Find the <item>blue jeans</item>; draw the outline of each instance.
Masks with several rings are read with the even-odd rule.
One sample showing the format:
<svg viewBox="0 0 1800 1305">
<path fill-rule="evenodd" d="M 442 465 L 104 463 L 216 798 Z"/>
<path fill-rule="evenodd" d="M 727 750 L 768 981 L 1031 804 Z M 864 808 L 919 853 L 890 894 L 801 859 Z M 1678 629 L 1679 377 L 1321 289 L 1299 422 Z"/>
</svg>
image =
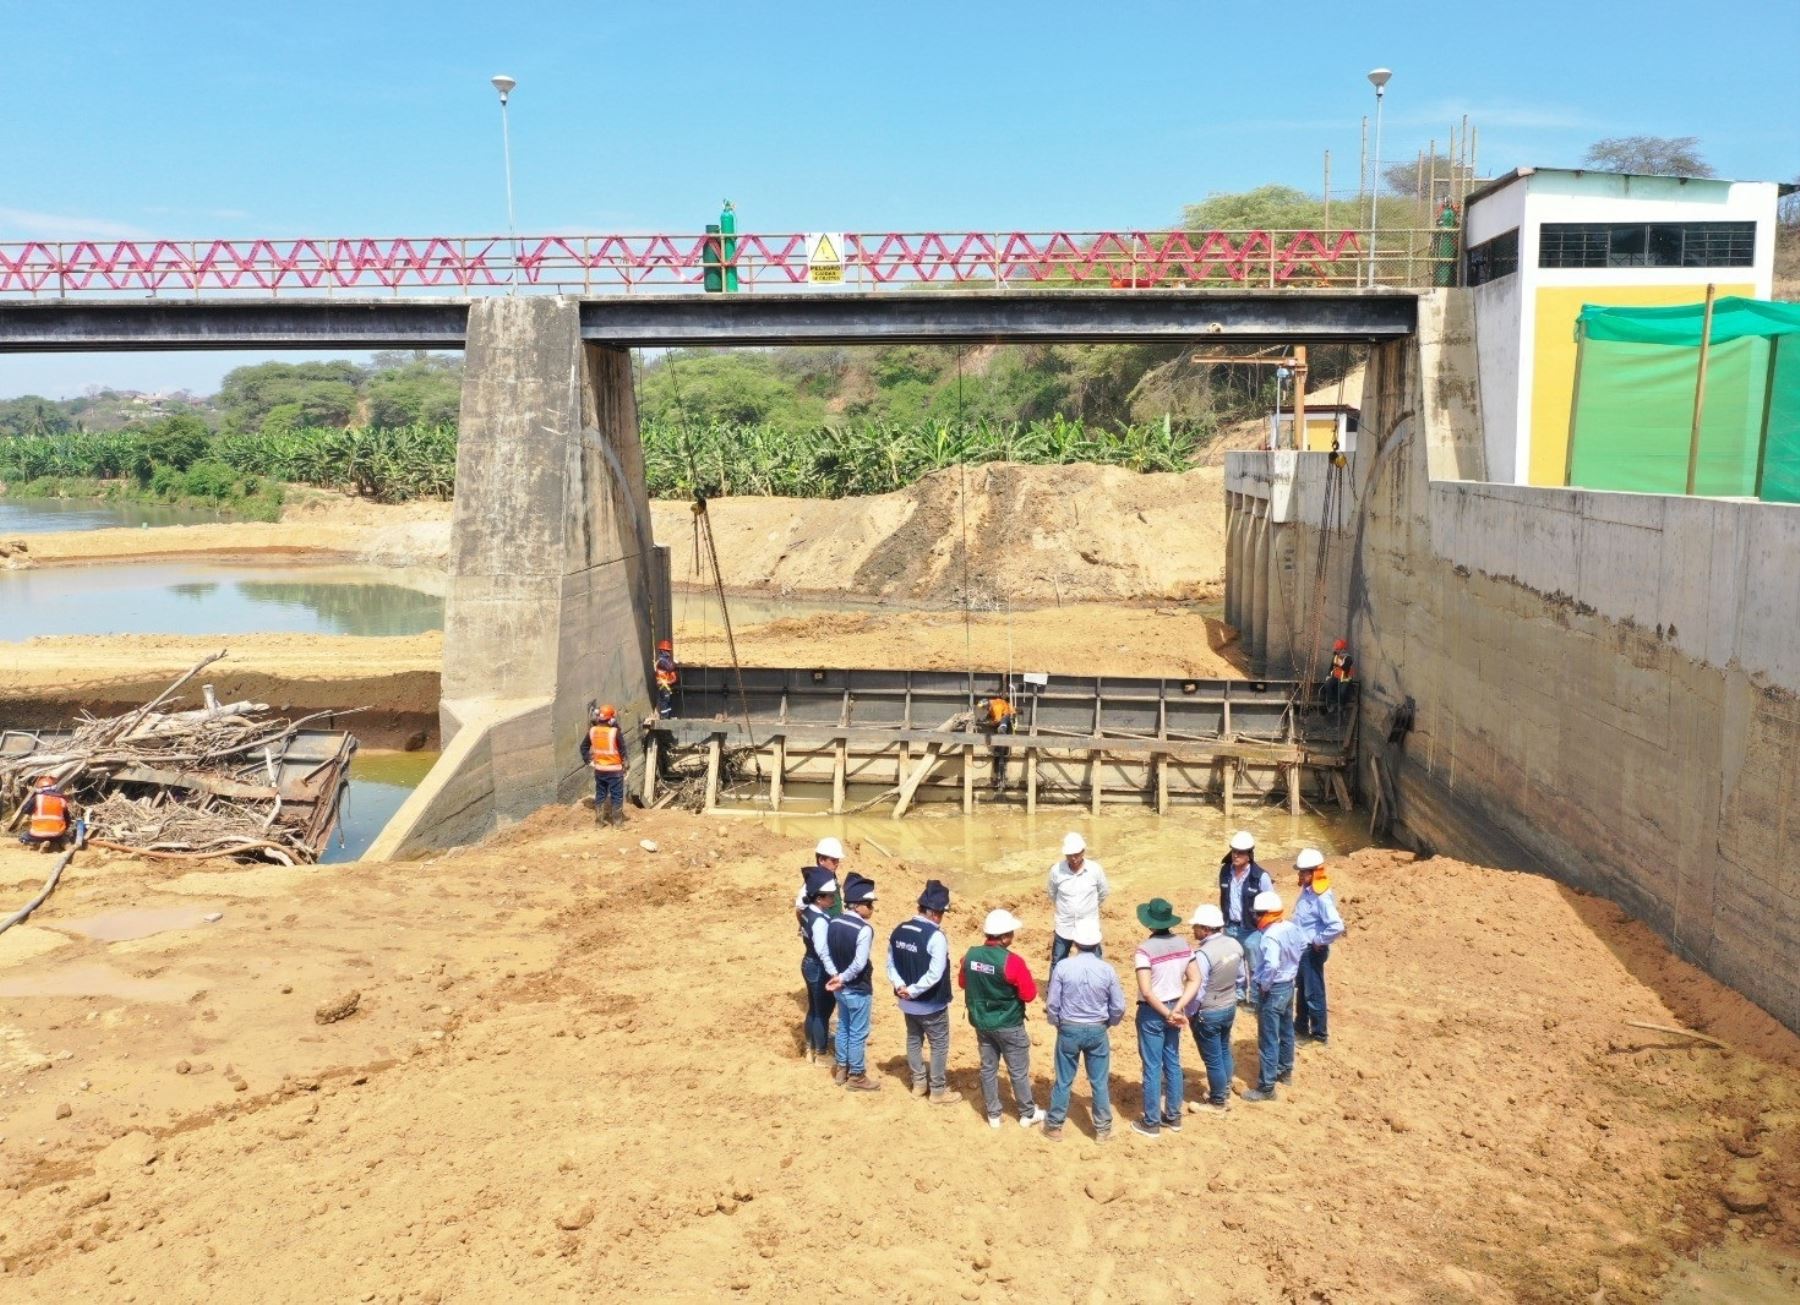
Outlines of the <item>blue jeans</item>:
<svg viewBox="0 0 1800 1305">
<path fill-rule="evenodd" d="M 1206 1070 L 1210 1104 L 1221 1105 L 1228 1103 L 1234 1063 L 1230 1040 L 1236 1009 L 1229 1006 L 1221 1010 L 1202 1012 L 1191 1020 L 1190 1024 L 1199 1053 Z"/>
<path fill-rule="evenodd" d="M 802 959 L 801 969 L 807 992 L 808 1006 L 804 1024 L 805 1041 L 808 1049 L 820 1053 L 831 1051 L 830 1020 L 836 1004 L 836 995 L 825 988 L 828 976 L 817 957 L 809 954 Z"/>
<path fill-rule="evenodd" d="M 1240 1001 L 1246 996 L 1248 989 L 1248 978 L 1250 967 L 1248 955 L 1239 965 L 1237 981 L 1237 994 Z M 1228 922 L 1225 927 L 1226 935 L 1241 944 L 1255 930 L 1240 923 Z"/>
<path fill-rule="evenodd" d="M 1290 980 L 1274 984 L 1257 996 L 1259 1067 L 1258 1088 L 1265 1092 L 1272 1089 L 1278 1076 L 1290 1073 L 1294 1067 L 1295 1049 L 1294 1015 L 1294 982 Z"/>
<path fill-rule="evenodd" d="M 861 1075 L 865 1073 L 865 1047 L 869 1035 L 872 995 L 870 991 L 842 988 L 836 994 L 839 1017 L 835 1050 L 835 1062 L 848 1068 L 850 1075 Z"/>
<path fill-rule="evenodd" d="M 1069 940 L 1053 933 L 1052 960 L 1052 968 L 1069 954 L 1074 944 Z M 1103 948 L 1097 945 L 1093 950 L 1093 954 L 1097 957 L 1103 958 Z"/>
<path fill-rule="evenodd" d="M 1143 1074 L 1143 1121 L 1146 1127 L 1155 1128 L 1162 1122 L 1179 1122 L 1182 1107 L 1184 1086 L 1181 1062 L 1181 1036 L 1180 1027 L 1169 1023 L 1146 1002 L 1139 1002 L 1136 1013 L 1136 1027 Z"/>
<path fill-rule="evenodd" d="M 623 772 L 604 772 L 596 771 L 594 775 L 595 779 L 595 806 L 597 811 L 603 803 L 611 802 L 616 809 L 622 810 L 625 803 L 625 777 Z"/>
<path fill-rule="evenodd" d="M 1109 1129 L 1112 1123 L 1109 1080 L 1110 1066 L 1110 1046 L 1107 1026 L 1098 1024 L 1065 1024 L 1059 1027 L 1055 1049 L 1055 1078 L 1046 1125 L 1052 1128 L 1061 1127 L 1067 1116 L 1072 1088 L 1079 1061 L 1084 1060 L 1092 1095 L 1092 1115 L 1097 1132 Z"/>
<path fill-rule="evenodd" d="M 1322 947 L 1310 947 L 1301 955 L 1297 980 L 1297 1002 L 1295 1014 L 1295 1025 L 1297 1033 L 1302 1036 L 1310 1036 L 1320 1041 L 1327 1040 L 1327 1001 L 1324 972 L 1330 949 L 1327 945 Z"/>
</svg>

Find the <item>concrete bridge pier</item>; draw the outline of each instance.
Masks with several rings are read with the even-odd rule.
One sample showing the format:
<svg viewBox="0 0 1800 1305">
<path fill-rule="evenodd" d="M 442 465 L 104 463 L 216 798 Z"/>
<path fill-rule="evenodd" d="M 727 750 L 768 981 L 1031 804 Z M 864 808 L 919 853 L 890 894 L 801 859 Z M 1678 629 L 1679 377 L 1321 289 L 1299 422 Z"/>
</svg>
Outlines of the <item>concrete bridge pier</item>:
<svg viewBox="0 0 1800 1305">
<path fill-rule="evenodd" d="M 475 300 L 469 309 L 450 564 L 441 707 L 442 758 L 369 851 L 370 860 L 400 857 L 467 842 L 553 802 L 567 802 L 591 791 L 591 777 L 577 755 L 591 701 L 611 701 L 635 746 L 635 724 L 649 714 L 655 557 L 628 350 L 584 343 L 577 301 L 533 296 Z M 629 783 L 636 792 L 644 758 L 634 745 Z"/>
</svg>

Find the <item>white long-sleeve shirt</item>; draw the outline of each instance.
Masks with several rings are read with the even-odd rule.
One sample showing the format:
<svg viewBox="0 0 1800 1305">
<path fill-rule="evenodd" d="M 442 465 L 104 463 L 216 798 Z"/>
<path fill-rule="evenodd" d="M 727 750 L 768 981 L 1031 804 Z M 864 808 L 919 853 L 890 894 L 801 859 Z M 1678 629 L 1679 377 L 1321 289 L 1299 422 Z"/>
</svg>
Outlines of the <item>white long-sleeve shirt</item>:
<svg viewBox="0 0 1800 1305">
<path fill-rule="evenodd" d="M 1085 859 L 1080 872 L 1070 870 L 1066 858 L 1060 860 L 1049 870 L 1048 893 L 1053 907 L 1055 935 L 1072 940 L 1077 925 L 1086 919 L 1098 923 L 1100 906 L 1109 895 L 1110 887 L 1101 864 L 1090 857 Z"/>
</svg>

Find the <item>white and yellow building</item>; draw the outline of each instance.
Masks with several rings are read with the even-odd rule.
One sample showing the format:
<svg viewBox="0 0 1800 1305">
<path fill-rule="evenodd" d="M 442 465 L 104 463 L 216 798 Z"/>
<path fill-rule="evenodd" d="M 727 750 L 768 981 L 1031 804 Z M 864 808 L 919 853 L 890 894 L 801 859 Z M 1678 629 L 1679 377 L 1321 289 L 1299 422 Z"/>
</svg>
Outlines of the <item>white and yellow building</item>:
<svg viewBox="0 0 1800 1305">
<path fill-rule="evenodd" d="M 1499 482 L 1559 486 L 1566 483 L 1577 315 L 1584 304 L 1637 307 L 1698 302 L 1711 282 L 1724 294 L 1768 298 L 1772 291 L 1778 183 L 1636 175 L 1565 169 L 1521 168 L 1481 186 L 1469 196 L 1466 213 L 1464 282 L 1473 293 L 1488 480 Z"/>
</svg>

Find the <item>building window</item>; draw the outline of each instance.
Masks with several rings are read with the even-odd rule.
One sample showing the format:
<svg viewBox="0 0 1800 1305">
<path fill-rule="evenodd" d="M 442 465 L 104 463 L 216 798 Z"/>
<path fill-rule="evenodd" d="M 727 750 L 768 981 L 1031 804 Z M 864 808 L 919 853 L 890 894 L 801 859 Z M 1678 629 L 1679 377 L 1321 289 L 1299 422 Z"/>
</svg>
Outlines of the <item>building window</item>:
<svg viewBox="0 0 1800 1305">
<path fill-rule="evenodd" d="M 1518 271 L 1519 255 L 1519 230 L 1515 228 L 1467 249 L 1466 258 L 1466 283 L 1470 286 L 1478 286 Z"/>
<path fill-rule="evenodd" d="M 1540 268 L 1706 267 L 1749 267 L 1754 263 L 1756 224 L 1752 222 L 1695 222 L 1687 223 L 1544 223 L 1540 232 Z"/>
</svg>

